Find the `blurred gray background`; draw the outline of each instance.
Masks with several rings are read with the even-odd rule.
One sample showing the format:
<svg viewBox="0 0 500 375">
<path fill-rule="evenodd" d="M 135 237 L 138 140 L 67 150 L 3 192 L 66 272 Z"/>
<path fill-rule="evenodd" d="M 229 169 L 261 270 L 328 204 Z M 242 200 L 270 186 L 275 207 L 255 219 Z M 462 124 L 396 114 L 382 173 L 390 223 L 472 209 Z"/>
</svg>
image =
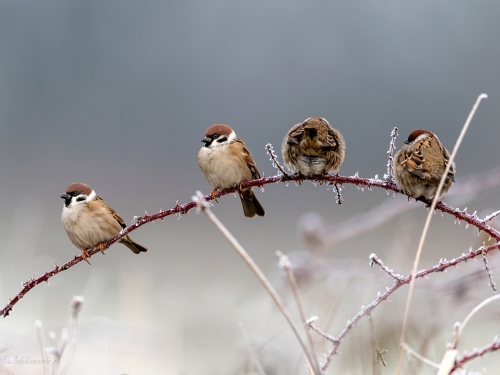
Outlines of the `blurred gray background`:
<svg viewBox="0 0 500 375">
<path fill-rule="evenodd" d="M 346 159 L 339 172 L 344 175 L 382 176 L 386 169 L 389 135 L 394 126 L 399 127 L 398 149 L 411 130 L 422 127 L 432 129 L 450 151 L 477 96 L 484 91 L 490 97 L 481 104 L 456 160 L 458 178 L 497 167 L 499 158 L 500 76 L 500 5 L 499 1 L 337 2 L 330 1 L 268 2 L 197 1 L 189 2 L 153 1 L 36 1 L 0 0 L 0 236 L 0 304 L 19 291 L 21 282 L 71 258 L 75 249 L 60 226 L 61 195 L 69 184 L 78 180 L 89 184 L 129 223 L 135 215 L 157 212 L 188 201 L 196 190 L 211 191 L 195 159 L 206 128 L 214 123 L 229 123 L 249 147 L 262 174 L 276 174 L 263 147 L 271 142 L 279 156 L 283 137 L 291 126 L 311 116 L 322 116 L 343 133 L 347 143 Z M 8 347 L 11 355 L 36 353 L 38 347 L 33 321 L 41 318 L 48 330 L 59 330 L 67 321 L 69 302 L 74 295 L 84 294 L 82 341 L 92 343 L 94 333 L 100 344 L 88 345 L 102 356 L 98 357 L 83 345 L 75 358 L 75 371 L 98 373 L 137 372 L 140 368 L 167 373 L 233 373 L 238 366 L 232 357 L 243 340 L 237 322 L 244 321 L 250 334 L 261 327 L 268 311 L 275 312 L 257 281 L 211 223 L 193 211 L 178 220 L 174 217 L 139 228 L 131 237 L 151 250 L 137 257 L 120 244 L 91 259 L 92 266 L 82 263 L 32 290 L 16 307 L 11 317 L 0 321 L 0 347 Z M 406 200 L 405 196 L 389 197 L 383 191 L 363 192 L 345 185 L 343 206 L 337 206 L 332 191 L 307 182 L 300 186 L 269 185 L 256 193 L 267 211 L 265 218 L 244 219 L 238 199 L 230 195 L 220 199 L 213 209 L 268 275 L 276 264 L 275 250 L 287 252 L 303 250 L 295 232 L 299 217 L 309 211 L 319 212 L 329 226 L 356 216 L 389 199 Z M 410 222 L 411 238 L 390 266 L 409 271 L 427 211 L 421 207 L 404 217 L 335 247 L 322 256 L 330 262 L 361 259 L 364 268 L 371 251 L 384 255 L 393 247 L 395 229 Z M 457 255 L 467 250 L 475 231 L 459 229 L 448 216 L 437 219 L 424 254 L 424 262 L 437 263 L 441 257 Z M 469 211 L 498 209 L 498 191 L 483 194 L 469 205 Z M 347 306 L 346 319 L 376 296 L 373 292 Z M 379 289 L 389 281 L 382 277 Z"/>
</svg>

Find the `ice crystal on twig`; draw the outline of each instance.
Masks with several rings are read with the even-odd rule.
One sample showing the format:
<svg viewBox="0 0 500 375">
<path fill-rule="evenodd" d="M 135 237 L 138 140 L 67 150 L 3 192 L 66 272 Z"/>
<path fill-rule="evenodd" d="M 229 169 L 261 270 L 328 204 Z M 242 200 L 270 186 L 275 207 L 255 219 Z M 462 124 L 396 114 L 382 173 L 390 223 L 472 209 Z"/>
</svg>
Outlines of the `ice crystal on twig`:
<svg viewBox="0 0 500 375">
<path fill-rule="evenodd" d="M 487 216 L 481 221 L 484 223 L 485 223 L 491 220 L 500 215 L 500 210 L 498 210 Z"/>
<path fill-rule="evenodd" d="M 395 126 L 391 133 L 391 140 L 389 150 L 386 152 L 389 154 L 387 168 L 387 172 L 384 176 L 384 179 L 389 182 L 393 182 L 394 181 L 393 160 L 393 156 L 395 148 L 395 142 L 398 132 L 398 128 L 396 127 Z"/>
<path fill-rule="evenodd" d="M 383 264 L 383 263 L 378 257 L 376 254 L 372 253 L 369 257 L 370 261 L 370 267 L 373 267 L 375 263 L 376 264 L 386 273 L 391 277 L 395 279 L 398 283 L 402 281 L 403 276 L 398 274 L 394 273 L 394 271 L 389 268 Z"/>
<path fill-rule="evenodd" d="M 332 184 L 333 190 L 335 191 L 336 197 L 336 203 L 339 205 L 341 205 L 344 201 L 341 193 L 342 189 L 341 185 L 339 184 L 334 184 L 336 183 Z"/>
<path fill-rule="evenodd" d="M 193 202 L 195 202 L 197 210 L 199 211 L 203 211 L 207 208 L 209 208 L 209 204 L 201 191 L 197 190 L 193 196 L 191 198 Z"/>
<path fill-rule="evenodd" d="M 272 144 L 268 143 L 266 146 L 266 150 L 270 157 L 270 161 L 271 161 L 274 168 L 278 169 L 278 175 L 287 176 L 289 175 L 284 171 L 284 169 L 280 164 L 274 151 Z"/>
</svg>

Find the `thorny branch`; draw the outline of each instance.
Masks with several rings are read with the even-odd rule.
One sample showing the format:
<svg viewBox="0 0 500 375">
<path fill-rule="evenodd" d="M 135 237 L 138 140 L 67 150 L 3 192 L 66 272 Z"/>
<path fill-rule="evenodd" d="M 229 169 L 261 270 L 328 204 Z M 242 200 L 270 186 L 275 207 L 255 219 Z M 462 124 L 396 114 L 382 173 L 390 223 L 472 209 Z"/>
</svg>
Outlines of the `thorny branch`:
<svg viewBox="0 0 500 375">
<path fill-rule="evenodd" d="M 482 257 L 484 265 L 484 268 L 483 268 L 487 275 L 489 281 L 489 285 L 495 293 L 497 290 L 496 283 L 493 281 L 492 276 L 492 272 L 489 266 L 487 258 L 487 256 L 483 251 Z"/>
<path fill-rule="evenodd" d="M 449 373 L 450 375 L 456 370 L 460 368 L 465 364 L 470 361 L 482 356 L 485 354 L 496 351 L 500 349 L 500 340 L 496 340 L 490 344 L 479 349 L 473 351 L 464 355 L 460 358 L 458 358 L 454 366 Z"/>
<path fill-rule="evenodd" d="M 268 184 L 291 181 L 295 181 L 310 180 L 314 182 L 324 182 L 341 185 L 346 184 L 354 184 L 362 190 L 367 187 L 369 191 L 373 187 L 381 188 L 396 193 L 401 193 L 394 183 L 379 179 L 371 178 L 360 178 L 357 173 L 353 176 L 348 176 L 332 175 L 307 177 L 295 174 L 286 176 L 278 175 L 245 182 L 242 186 L 243 188 L 252 187 L 259 187 Z M 135 221 L 103 244 L 105 250 L 113 244 L 128 234 L 145 224 L 159 220 L 163 220 L 166 216 L 187 214 L 192 209 L 196 207 L 194 200 L 181 205 L 177 204 L 173 208 L 150 215 L 141 216 L 136 218 Z M 70 268 L 79 263 L 83 260 L 82 256 L 74 256 L 71 260 L 60 266 L 56 264 L 50 271 L 45 271 L 42 275 L 37 278 L 30 278 L 28 281 L 24 282 L 21 290 L 14 298 L 10 298 L 6 306 L 0 310 L 0 315 L 4 317 L 8 316 L 12 310 L 14 305 L 28 292 L 37 285 L 43 282 L 48 282 L 49 279 L 57 274 Z M 440 202 L 436 204 L 436 209 L 454 216 L 458 222 L 463 221 L 478 228 L 497 240 L 500 241 L 500 232 L 490 226 L 483 220 L 479 219 L 475 212 L 472 214 L 467 213 L 467 209 L 462 210 L 448 206 L 447 204 Z M 234 193 L 239 189 L 236 186 L 231 188 L 225 189 L 219 192 L 219 197 Z M 101 250 L 96 247 L 88 251 L 90 256 L 95 254 Z M 209 202 L 214 199 L 208 195 L 204 198 Z M 428 205 L 431 203 L 422 199 L 418 199 L 422 202 Z"/>
<path fill-rule="evenodd" d="M 312 317 L 314 318 L 310 318 L 307 322 L 307 325 L 310 329 L 314 331 L 327 340 L 335 344 L 338 342 L 338 339 L 337 339 L 330 335 L 324 332 L 320 329 L 314 325 L 314 323 L 317 319 L 317 317 Z"/>
<path fill-rule="evenodd" d="M 324 237 L 324 248 L 330 248 L 339 242 L 344 241 L 376 228 L 397 216 L 414 209 L 417 205 L 409 204 L 402 200 L 387 200 L 378 206 L 368 211 L 327 228 L 327 231 Z M 465 204 L 474 199 L 477 195 L 489 190 L 500 186 L 500 167 L 489 171 L 462 177 L 445 196 L 460 204 Z M 491 214 L 481 221 L 486 223 L 493 214 Z"/>
<path fill-rule="evenodd" d="M 411 279 L 411 274 L 399 280 L 396 280 L 392 286 L 387 288 L 385 292 L 381 294 L 379 293 L 376 299 L 371 302 L 368 306 L 362 306 L 361 310 L 351 319 L 348 321 L 346 326 L 336 338 L 333 347 L 327 355 L 326 360 L 321 369 L 323 375 L 324 374 L 334 356 L 338 353 L 338 349 L 342 341 L 363 316 L 370 315 L 373 310 L 382 302 L 386 300 L 391 295 L 402 286 L 410 283 Z M 421 270 L 416 273 L 414 277 L 415 279 L 422 278 L 432 273 L 445 271 L 448 268 L 456 266 L 459 264 L 483 255 L 488 253 L 493 250 L 500 248 L 500 241 L 490 246 L 483 246 L 475 250 L 449 261 L 442 260 L 436 265 L 430 268 Z"/>
<path fill-rule="evenodd" d="M 376 254 L 372 253 L 369 257 L 370 261 L 370 267 L 373 267 L 375 263 L 376 264 L 379 265 L 380 268 L 391 277 L 395 279 L 397 283 L 398 282 L 401 282 L 402 275 L 397 274 L 392 270 L 383 264 L 383 263 L 378 257 Z"/>
<path fill-rule="evenodd" d="M 270 157 L 270 161 L 272 162 L 272 166 L 277 169 L 278 169 L 278 175 L 288 176 L 288 174 L 284 171 L 284 167 L 280 165 L 280 164 L 276 155 L 273 148 L 272 144 L 268 143 L 266 146 L 266 150 L 268 154 Z"/>
<path fill-rule="evenodd" d="M 332 187 L 335 191 L 336 197 L 336 203 L 339 205 L 341 205 L 343 202 L 344 201 L 342 196 L 341 193 L 342 187 L 336 184 L 333 184 Z"/>
<path fill-rule="evenodd" d="M 494 212 L 491 214 L 487 216 L 482 220 L 485 222 L 487 222 L 491 220 L 500 215 L 500 210 L 499 210 L 495 212 Z"/>
</svg>

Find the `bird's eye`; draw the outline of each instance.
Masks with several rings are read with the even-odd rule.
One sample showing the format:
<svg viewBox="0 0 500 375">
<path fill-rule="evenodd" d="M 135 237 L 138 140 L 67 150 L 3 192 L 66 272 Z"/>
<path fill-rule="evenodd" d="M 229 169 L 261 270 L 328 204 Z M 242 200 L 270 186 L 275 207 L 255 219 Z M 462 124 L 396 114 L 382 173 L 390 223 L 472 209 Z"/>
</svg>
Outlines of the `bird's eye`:
<svg viewBox="0 0 500 375">
<path fill-rule="evenodd" d="M 82 196 L 80 197 L 79 197 L 75 200 L 78 202 L 85 201 L 86 199 L 86 198 Z"/>
<path fill-rule="evenodd" d="M 212 139 L 216 139 L 220 136 L 216 134 L 212 136 Z"/>
</svg>

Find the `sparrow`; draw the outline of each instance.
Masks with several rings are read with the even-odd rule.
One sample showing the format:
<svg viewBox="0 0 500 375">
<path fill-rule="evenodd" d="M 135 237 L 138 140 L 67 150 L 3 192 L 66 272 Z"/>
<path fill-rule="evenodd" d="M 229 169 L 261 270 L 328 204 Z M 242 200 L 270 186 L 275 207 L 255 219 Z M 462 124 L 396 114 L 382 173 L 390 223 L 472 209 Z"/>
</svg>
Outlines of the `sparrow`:
<svg viewBox="0 0 500 375">
<path fill-rule="evenodd" d="M 218 189 L 222 190 L 237 185 L 239 186 L 239 194 L 245 216 L 249 218 L 256 216 L 265 216 L 265 211 L 254 194 L 252 188 L 243 189 L 242 184 L 247 181 L 261 178 L 260 174 L 250 152 L 244 143 L 228 125 L 220 124 L 216 124 L 211 126 L 206 130 L 205 135 L 201 141 L 205 144 L 200 149 L 197 157 L 199 165 L 209 183 L 214 188 L 210 195 L 215 199 L 218 194 Z"/>
<path fill-rule="evenodd" d="M 293 126 L 284 138 L 282 145 L 282 155 L 286 166 L 292 172 L 298 172 L 303 175 L 309 177 L 313 175 L 325 175 L 332 171 L 337 171 L 340 167 L 344 159 L 345 153 L 345 142 L 340 132 L 329 124 L 324 118 L 316 117 L 310 117 L 300 123 Z"/>
<path fill-rule="evenodd" d="M 101 197 L 97 196 L 94 190 L 84 183 L 72 183 L 61 196 L 64 201 L 61 220 L 64 228 L 71 242 L 78 248 L 82 250 L 82 256 L 85 261 L 89 255 L 88 251 L 97 245 L 102 252 L 104 248 L 103 243 L 111 238 L 121 231 L 126 225 L 124 221 Z M 135 253 L 146 252 L 147 249 L 135 242 L 128 235 L 119 240 L 119 241 Z"/>
<path fill-rule="evenodd" d="M 406 194 L 416 199 L 422 197 L 430 201 L 434 196 L 443 174 L 450 158 L 450 154 L 435 134 L 428 130 L 422 129 L 418 129 L 411 132 L 404 144 L 396 154 L 393 162 L 396 185 Z M 441 193 L 447 192 L 453 183 L 456 169 L 455 163 L 452 164 L 446 178 Z"/>
</svg>

